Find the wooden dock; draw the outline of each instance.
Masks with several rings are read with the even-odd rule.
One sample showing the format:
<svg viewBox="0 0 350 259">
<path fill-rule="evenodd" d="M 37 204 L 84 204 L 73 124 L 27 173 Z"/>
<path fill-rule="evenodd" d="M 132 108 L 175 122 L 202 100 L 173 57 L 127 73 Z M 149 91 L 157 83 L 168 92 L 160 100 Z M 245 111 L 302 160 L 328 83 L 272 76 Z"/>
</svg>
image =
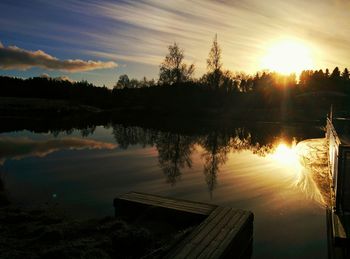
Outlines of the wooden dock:
<svg viewBox="0 0 350 259">
<path fill-rule="evenodd" d="M 327 227 L 329 240 L 328 241 L 329 258 L 350 258 L 350 182 L 349 178 L 350 166 L 350 144 L 348 138 L 339 133 L 333 123 L 332 116 L 327 119 L 326 133 L 326 137 L 328 145 L 328 157 L 329 175 L 332 180 L 332 183 L 330 187 L 331 204 L 327 211 Z"/>
<path fill-rule="evenodd" d="M 209 204 L 196 202 L 187 201 L 187 200 L 174 199 L 161 196 L 148 194 L 137 192 L 132 192 L 124 194 L 118 197 L 114 200 L 114 205 L 117 213 L 118 209 L 127 206 L 132 206 L 143 205 L 157 207 L 161 207 L 167 209 L 176 210 L 184 212 L 197 214 L 204 215 L 208 215 L 218 206 Z"/>
<path fill-rule="evenodd" d="M 252 212 L 209 204 L 176 199 L 136 192 L 132 192 L 120 196 L 113 200 L 117 215 L 125 209 L 129 210 L 131 209 L 135 210 L 151 208 L 160 208 L 164 210 L 184 213 L 199 216 L 201 223 L 186 237 L 172 248 L 169 253 L 164 257 L 169 258 L 249 258 L 251 253 L 253 236 L 253 214 Z"/>
</svg>

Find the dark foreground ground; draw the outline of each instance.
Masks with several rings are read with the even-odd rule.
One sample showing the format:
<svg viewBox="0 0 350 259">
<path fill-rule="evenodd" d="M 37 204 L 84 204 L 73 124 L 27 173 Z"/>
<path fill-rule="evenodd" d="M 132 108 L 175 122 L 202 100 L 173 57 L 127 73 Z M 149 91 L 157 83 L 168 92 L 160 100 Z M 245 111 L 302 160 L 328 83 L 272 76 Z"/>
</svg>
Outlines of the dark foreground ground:
<svg viewBox="0 0 350 259">
<path fill-rule="evenodd" d="M 191 228 L 181 229 L 177 228 L 165 222 L 156 223 L 151 221 L 129 222 L 120 218 L 110 217 L 80 221 L 67 218 L 51 209 L 26 209 L 9 206 L 5 206 L 0 209 L 0 258 L 24 258 L 28 259 L 33 258 L 48 258 L 52 259 L 57 258 L 161 258 L 169 249 L 174 244 L 188 232 Z"/>
<path fill-rule="evenodd" d="M 160 219 L 153 216 L 142 214 L 135 216 L 124 214 L 117 217 L 108 217 L 85 220 L 74 219 L 67 217 L 65 213 L 52 204 L 46 204 L 39 208 L 24 208 L 13 205 L 8 198 L 2 177 L 0 177 L 0 258 L 9 259 L 60 258 L 84 258 L 88 259 L 99 258 L 161 258 L 168 252 L 170 248 L 191 231 L 194 225 L 193 221 L 183 224 L 174 224 L 165 219 Z"/>
</svg>

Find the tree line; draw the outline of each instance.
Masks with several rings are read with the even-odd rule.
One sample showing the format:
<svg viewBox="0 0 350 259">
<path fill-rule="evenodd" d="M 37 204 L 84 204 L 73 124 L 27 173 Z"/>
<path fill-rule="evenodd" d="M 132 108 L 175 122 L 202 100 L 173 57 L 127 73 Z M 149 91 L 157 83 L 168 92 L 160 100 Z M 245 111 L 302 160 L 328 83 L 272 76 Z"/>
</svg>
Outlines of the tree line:
<svg viewBox="0 0 350 259">
<path fill-rule="evenodd" d="M 141 81 L 134 78 L 130 79 L 127 74 L 122 74 L 113 89 L 136 88 L 159 86 L 174 86 L 186 83 L 199 85 L 216 90 L 220 89 L 229 92 L 248 92 L 261 91 L 264 87 L 283 88 L 291 88 L 300 87 L 299 92 L 323 90 L 349 92 L 350 84 L 350 76 L 349 71 L 346 67 L 342 72 L 336 66 L 330 74 L 328 67 L 325 71 L 321 70 L 303 70 L 297 79 L 296 74 L 284 75 L 275 72 L 265 71 L 258 72 L 254 75 L 250 75 L 243 72 L 233 72 L 229 70 L 223 69 L 222 56 L 222 51 L 217 39 L 217 35 L 215 35 L 213 42 L 206 61 L 207 65 L 207 72 L 199 78 L 194 78 L 194 74 L 195 68 L 194 64 L 186 64 L 184 60 L 184 50 L 180 48 L 176 42 L 172 45 L 168 46 L 168 53 L 159 68 L 159 79 L 148 80 L 145 76 Z"/>
<path fill-rule="evenodd" d="M 325 108 L 330 103 L 338 102 L 342 107 L 349 101 L 350 87 L 350 77 L 347 67 L 342 71 L 337 67 L 332 70 L 303 70 L 298 78 L 295 74 L 285 75 L 267 71 L 262 71 L 252 75 L 241 72 L 234 72 L 224 69 L 222 61 L 222 51 L 216 35 L 215 36 L 206 61 L 207 65 L 207 72 L 199 78 L 194 78 L 195 65 L 185 63 L 185 52 L 176 42 L 168 47 L 168 53 L 159 67 L 159 80 L 144 78 L 140 80 L 134 78 L 130 79 L 126 74 L 120 76 L 113 89 L 105 87 L 99 87 L 85 81 L 73 82 L 66 80 L 43 77 L 37 77 L 25 79 L 0 76 L 0 96 L 41 98 L 65 100 L 107 109 L 121 108 L 140 107 L 140 109 L 171 110 L 182 110 L 186 111 L 214 107 L 226 107 L 228 111 L 231 107 L 239 105 L 252 108 L 261 107 L 275 107 L 299 105 L 303 100 L 297 96 L 309 93 L 323 93 L 323 95 L 334 95 L 334 93 L 347 97 L 340 100 L 325 97 Z"/>
</svg>

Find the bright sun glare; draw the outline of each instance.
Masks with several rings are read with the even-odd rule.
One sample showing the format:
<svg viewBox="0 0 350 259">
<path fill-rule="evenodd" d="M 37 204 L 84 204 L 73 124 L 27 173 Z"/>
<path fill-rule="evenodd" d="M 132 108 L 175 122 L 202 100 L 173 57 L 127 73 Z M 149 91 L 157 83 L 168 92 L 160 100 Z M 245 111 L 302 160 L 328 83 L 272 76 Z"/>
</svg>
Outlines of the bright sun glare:
<svg viewBox="0 0 350 259">
<path fill-rule="evenodd" d="M 274 43 L 267 51 L 266 55 L 262 61 L 262 67 L 269 70 L 284 74 L 288 74 L 293 73 L 299 74 L 303 70 L 308 69 L 312 69 L 313 65 L 313 62 L 309 48 L 301 42 L 291 39 L 284 40 Z"/>
<path fill-rule="evenodd" d="M 283 164 L 292 165 L 294 164 L 295 166 L 298 162 L 298 158 L 294 146 L 290 147 L 283 143 L 280 143 L 277 147 L 275 151 L 272 156 L 273 156 L 274 159 Z"/>
<path fill-rule="evenodd" d="M 308 145 L 304 142 L 299 142 L 298 146 L 293 140 L 293 144 L 290 146 L 282 142 L 278 144 L 271 155 L 273 160 L 282 166 L 283 170 L 285 176 L 290 176 L 289 180 L 292 184 L 292 186 L 296 187 L 321 204 L 325 204 L 324 199 L 319 189 L 312 176 L 314 168 L 312 168 L 312 164 L 318 161 L 311 161 L 314 159 L 305 159 L 313 152 Z"/>
</svg>

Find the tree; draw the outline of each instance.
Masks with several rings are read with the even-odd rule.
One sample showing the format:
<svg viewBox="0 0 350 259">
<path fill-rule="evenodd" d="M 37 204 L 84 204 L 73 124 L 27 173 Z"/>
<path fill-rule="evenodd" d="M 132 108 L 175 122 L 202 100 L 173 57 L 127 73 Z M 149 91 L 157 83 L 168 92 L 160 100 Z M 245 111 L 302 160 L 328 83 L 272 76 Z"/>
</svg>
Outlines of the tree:
<svg viewBox="0 0 350 259">
<path fill-rule="evenodd" d="M 156 83 L 154 79 L 148 80 L 145 76 L 142 78 L 143 79 L 139 81 L 139 87 L 143 88 L 152 87 L 156 85 Z"/>
<path fill-rule="evenodd" d="M 130 83 L 130 79 L 129 79 L 128 75 L 124 74 L 119 76 L 119 79 L 117 83 L 114 87 L 116 89 L 130 88 L 129 87 Z"/>
<path fill-rule="evenodd" d="M 309 79 L 310 78 L 307 70 L 304 70 L 300 73 L 299 78 L 299 85 L 303 86 L 307 86 L 306 85 Z"/>
<path fill-rule="evenodd" d="M 133 78 L 130 80 L 129 87 L 130 88 L 140 88 L 140 83 L 137 79 Z"/>
<path fill-rule="evenodd" d="M 219 89 L 220 81 L 222 74 L 221 67 L 222 69 L 221 56 L 221 49 L 218 43 L 217 38 L 217 34 L 215 34 L 215 35 L 212 46 L 210 50 L 208 59 L 207 60 L 208 78 L 212 80 L 211 84 L 212 83 L 217 90 L 218 87 Z"/>
<path fill-rule="evenodd" d="M 325 78 L 329 78 L 330 74 L 328 67 L 325 72 Z"/>
<path fill-rule="evenodd" d="M 346 67 L 342 73 L 342 75 L 341 75 L 343 80 L 349 80 L 349 72 L 347 68 Z"/>
<path fill-rule="evenodd" d="M 227 92 L 238 92 L 239 88 L 239 81 L 235 80 L 235 78 L 232 72 L 228 70 L 224 70 L 226 71 L 221 72 L 220 79 L 220 88 L 225 90 Z"/>
<path fill-rule="evenodd" d="M 340 77 L 340 71 L 338 67 L 334 68 L 334 69 L 330 77 L 333 79 L 339 79 Z"/>
<path fill-rule="evenodd" d="M 170 45 L 168 48 L 169 52 L 160 66 L 160 75 L 159 82 L 162 84 L 170 84 L 168 85 L 178 84 L 182 82 L 185 82 L 190 80 L 193 74 L 195 69 L 194 64 L 188 65 L 183 62 L 184 58 L 184 50 L 179 48 L 179 47 L 175 41 L 174 45 Z"/>
</svg>

